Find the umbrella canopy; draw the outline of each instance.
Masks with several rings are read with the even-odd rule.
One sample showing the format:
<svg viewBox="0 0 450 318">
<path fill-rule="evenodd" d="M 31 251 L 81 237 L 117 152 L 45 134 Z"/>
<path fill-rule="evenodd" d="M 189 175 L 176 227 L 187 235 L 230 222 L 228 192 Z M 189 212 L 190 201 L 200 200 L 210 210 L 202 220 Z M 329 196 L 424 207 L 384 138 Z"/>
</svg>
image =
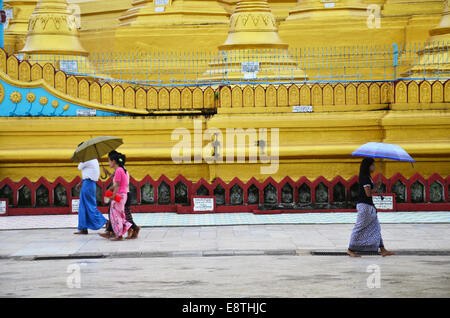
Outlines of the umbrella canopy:
<svg viewBox="0 0 450 318">
<path fill-rule="evenodd" d="M 416 162 L 404 149 L 397 145 L 393 144 L 383 143 L 370 142 L 363 145 L 354 151 L 352 155 L 356 156 L 360 156 L 376 158 L 380 158 L 411 162 Z"/>
<path fill-rule="evenodd" d="M 97 137 L 84 142 L 77 148 L 72 157 L 72 162 L 83 162 L 94 159 L 99 159 L 104 155 L 116 149 L 123 144 L 123 140 L 120 138 L 109 136 L 100 136 L 102 137 Z"/>
</svg>

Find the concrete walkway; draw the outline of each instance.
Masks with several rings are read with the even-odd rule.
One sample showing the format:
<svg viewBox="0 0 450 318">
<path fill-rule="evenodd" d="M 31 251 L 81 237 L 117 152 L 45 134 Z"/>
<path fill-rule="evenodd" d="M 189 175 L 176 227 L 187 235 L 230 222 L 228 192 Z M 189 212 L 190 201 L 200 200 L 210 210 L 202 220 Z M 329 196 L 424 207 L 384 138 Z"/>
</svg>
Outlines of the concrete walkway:
<svg viewBox="0 0 450 318">
<path fill-rule="evenodd" d="M 139 239 L 115 242 L 104 239 L 93 232 L 85 236 L 73 235 L 74 229 L 44 229 L 0 231 L 0 258 L 26 259 L 112 257 L 172 257 L 195 256 L 231 256 L 254 255 L 293 255 L 312 254 L 324 251 L 335 253 L 341 253 L 346 251 L 353 224 L 331 224 L 309 225 L 301 225 L 256 225 L 192 227 L 164 227 L 142 228 Z M 382 233 L 386 247 L 405 255 L 450 255 L 450 224 L 382 224 Z"/>
</svg>

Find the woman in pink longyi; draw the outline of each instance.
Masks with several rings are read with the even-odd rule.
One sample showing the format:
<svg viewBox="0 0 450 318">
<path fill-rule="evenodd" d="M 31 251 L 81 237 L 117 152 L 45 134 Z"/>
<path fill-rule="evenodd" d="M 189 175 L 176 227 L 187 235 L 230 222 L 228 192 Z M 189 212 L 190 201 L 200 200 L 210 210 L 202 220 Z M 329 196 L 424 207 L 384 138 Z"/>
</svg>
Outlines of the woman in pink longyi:
<svg viewBox="0 0 450 318">
<path fill-rule="evenodd" d="M 127 190 L 129 179 L 128 173 L 125 168 L 124 165 L 126 159 L 123 154 L 116 152 L 109 153 L 109 166 L 115 170 L 112 188 L 106 193 L 106 197 L 111 198 L 110 215 L 110 220 L 115 236 L 112 240 L 118 241 L 123 239 L 123 235 L 128 231 L 132 224 L 126 220 L 125 209 L 125 204 L 127 200 Z"/>
</svg>

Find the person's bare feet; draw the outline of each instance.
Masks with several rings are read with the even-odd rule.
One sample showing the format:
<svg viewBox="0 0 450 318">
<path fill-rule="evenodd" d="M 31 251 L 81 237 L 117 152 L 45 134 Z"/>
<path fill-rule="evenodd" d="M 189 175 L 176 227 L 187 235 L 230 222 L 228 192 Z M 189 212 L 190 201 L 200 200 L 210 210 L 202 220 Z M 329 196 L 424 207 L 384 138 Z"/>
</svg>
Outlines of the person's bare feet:
<svg viewBox="0 0 450 318">
<path fill-rule="evenodd" d="M 123 238 L 121 235 L 120 237 L 116 237 L 109 239 L 112 241 L 122 241 L 123 239 Z"/>
<path fill-rule="evenodd" d="M 346 253 L 351 257 L 361 257 L 361 256 L 350 250 L 346 250 L 348 251 Z"/>
<path fill-rule="evenodd" d="M 112 237 L 112 232 L 106 232 L 104 233 L 99 233 L 98 235 L 104 238 L 108 239 Z"/>
<path fill-rule="evenodd" d="M 134 235 L 134 230 L 130 228 L 128 231 L 128 237 L 127 235 L 126 239 L 132 239 Z"/>
<path fill-rule="evenodd" d="M 79 235 L 87 235 L 88 234 L 88 230 L 81 230 L 77 232 L 74 232 L 74 234 Z"/>
<path fill-rule="evenodd" d="M 381 255 L 384 256 L 382 257 L 396 255 L 396 252 L 389 251 L 384 248 L 380 248 Z"/>
<path fill-rule="evenodd" d="M 141 228 L 140 228 L 138 225 L 134 231 L 132 238 L 133 239 L 137 239 Z"/>
</svg>

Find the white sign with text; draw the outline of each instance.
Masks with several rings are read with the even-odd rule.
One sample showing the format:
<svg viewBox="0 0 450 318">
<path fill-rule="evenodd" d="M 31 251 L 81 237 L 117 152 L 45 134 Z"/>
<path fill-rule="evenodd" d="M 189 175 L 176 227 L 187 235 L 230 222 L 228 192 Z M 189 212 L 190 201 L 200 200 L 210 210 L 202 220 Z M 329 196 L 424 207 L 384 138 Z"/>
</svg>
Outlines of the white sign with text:
<svg viewBox="0 0 450 318">
<path fill-rule="evenodd" d="M 194 196 L 193 201 L 193 211 L 214 211 L 214 198 L 195 198 Z"/>
<path fill-rule="evenodd" d="M 78 213 L 79 211 L 79 201 L 81 200 L 77 199 L 72 199 L 72 213 Z"/>
<path fill-rule="evenodd" d="M 313 112 L 313 107 L 311 106 L 293 106 L 293 113 L 309 113 Z"/>
<path fill-rule="evenodd" d="M 77 109 L 76 111 L 76 115 L 79 117 L 95 117 L 96 115 L 96 110 L 94 109 Z"/>
<path fill-rule="evenodd" d="M 7 208 L 6 201 L 0 201 L 0 214 L 6 214 L 7 211 L 6 210 Z"/>
<path fill-rule="evenodd" d="M 70 60 L 72 61 L 66 60 L 59 62 L 61 71 L 68 72 L 78 72 L 78 62 L 76 61 Z"/>
<path fill-rule="evenodd" d="M 377 210 L 393 210 L 394 208 L 394 199 L 393 195 L 385 195 L 381 196 L 372 196 L 373 202 Z"/>
</svg>

